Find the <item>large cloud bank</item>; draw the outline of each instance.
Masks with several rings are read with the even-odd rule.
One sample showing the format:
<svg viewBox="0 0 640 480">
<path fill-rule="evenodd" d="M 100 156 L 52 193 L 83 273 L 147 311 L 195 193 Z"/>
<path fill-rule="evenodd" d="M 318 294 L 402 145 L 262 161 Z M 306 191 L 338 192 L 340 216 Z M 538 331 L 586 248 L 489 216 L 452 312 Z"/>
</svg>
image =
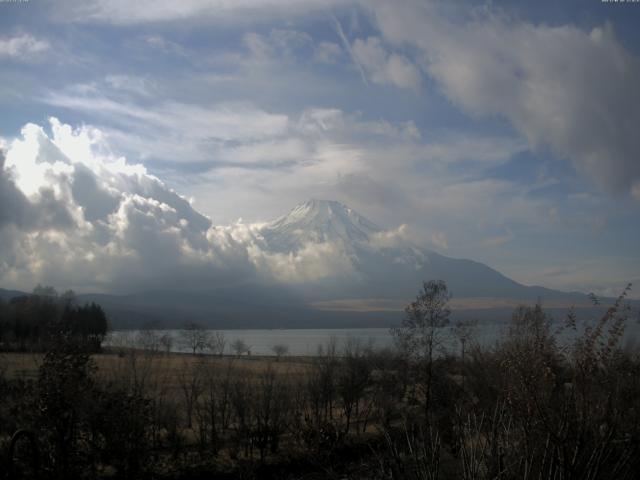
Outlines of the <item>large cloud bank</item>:
<svg viewBox="0 0 640 480">
<path fill-rule="evenodd" d="M 587 31 L 571 25 L 552 26 L 532 24 L 514 20 L 494 9 L 458 11 L 452 16 L 451 7 L 438 3 L 407 0 L 400 2 L 372 2 L 371 10 L 383 37 L 389 44 L 409 46 L 417 50 L 417 61 L 425 72 L 436 81 L 444 95 L 463 110 L 475 116 L 486 117 L 499 116 L 508 120 L 527 140 L 534 149 L 550 149 L 557 157 L 569 159 L 577 169 L 605 190 L 629 193 L 636 197 L 640 184 L 640 137 L 636 132 L 640 119 L 640 61 L 627 50 L 617 38 L 611 25 L 605 24 Z"/>
<path fill-rule="evenodd" d="M 101 131 L 90 127 L 73 128 L 51 117 L 49 132 L 41 126 L 29 124 L 22 129 L 21 136 L 8 144 L 0 166 L 0 284 L 6 287 L 29 288 L 39 282 L 74 288 L 80 291 L 127 291 L 157 288 L 194 288 L 249 281 L 276 281 L 285 283 L 318 280 L 328 277 L 348 277 L 355 274 L 348 257 L 340 245 L 325 243 L 310 243 L 293 252 L 270 251 L 260 233 L 262 225 L 238 223 L 226 226 L 215 226 L 210 219 L 197 212 L 190 202 L 169 188 L 140 165 L 133 165 L 113 153 Z"/>
</svg>

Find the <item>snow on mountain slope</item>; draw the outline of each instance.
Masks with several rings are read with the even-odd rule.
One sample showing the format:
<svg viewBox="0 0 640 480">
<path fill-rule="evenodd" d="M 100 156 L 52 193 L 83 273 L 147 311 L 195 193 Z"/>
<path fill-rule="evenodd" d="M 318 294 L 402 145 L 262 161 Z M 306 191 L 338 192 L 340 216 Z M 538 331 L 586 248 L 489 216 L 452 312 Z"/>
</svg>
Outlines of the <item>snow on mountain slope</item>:
<svg viewBox="0 0 640 480">
<path fill-rule="evenodd" d="M 458 297 L 506 297 L 534 301 L 538 298 L 555 298 L 566 294 L 538 287 L 528 287 L 512 280 L 484 264 L 470 260 L 450 258 L 414 244 L 405 239 L 395 242 L 380 242 L 379 240 L 389 233 L 348 207 L 336 201 L 311 199 L 294 207 L 289 213 L 264 226 L 260 231 L 268 251 L 292 255 L 311 244 L 328 244 L 338 249 L 349 262 L 354 274 L 351 281 L 329 276 L 320 282 L 315 282 L 310 290 L 312 294 L 326 298 L 335 297 L 361 296 L 382 298 L 401 297 L 406 298 L 416 293 L 424 280 L 441 279 L 447 281 L 451 291 Z M 305 286 L 299 285 L 300 290 L 305 290 Z"/>
<path fill-rule="evenodd" d="M 336 201 L 311 199 L 296 206 L 287 214 L 266 225 L 261 231 L 269 250 L 281 252 L 297 250 L 307 243 L 315 243 L 338 242 L 348 248 L 358 244 L 367 243 L 376 234 L 383 230 L 348 207 Z"/>
<path fill-rule="evenodd" d="M 396 266 L 418 270 L 428 261 L 428 256 L 431 252 L 410 243 L 395 231 L 384 230 L 351 208 L 337 201 L 311 199 L 294 207 L 289 213 L 264 226 L 260 232 L 264 240 L 266 249 L 272 252 L 285 253 L 294 253 L 312 244 L 329 244 L 340 249 L 350 260 L 354 268 L 364 273 L 384 267 L 388 270 Z"/>
</svg>

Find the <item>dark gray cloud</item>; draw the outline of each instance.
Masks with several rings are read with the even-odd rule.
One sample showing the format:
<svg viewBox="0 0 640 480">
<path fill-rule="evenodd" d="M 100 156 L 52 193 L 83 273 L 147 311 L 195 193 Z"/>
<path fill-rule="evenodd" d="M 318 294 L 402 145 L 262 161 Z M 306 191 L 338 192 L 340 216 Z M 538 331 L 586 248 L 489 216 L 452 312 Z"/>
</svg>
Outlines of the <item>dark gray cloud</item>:
<svg viewBox="0 0 640 480">
<path fill-rule="evenodd" d="M 58 230 L 67 230 L 76 227 L 76 222 L 69 210 L 67 204 L 58 197 L 53 188 L 41 187 L 38 193 L 38 198 L 36 202 L 30 204 L 30 214 L 27 222 L 35 229 L 43 230 L 51 228 Z"/>
<path fill-rule="evenodd" d="M 0 151 L 0 228 L 8 224 L 22 224 L 23 220 L 28 209 L 28 201 L 24 195 L 18 190 L 10 177 L 10 173 L 4 170 L 5 158 L 4 152 Z"/>
<path fill-rule="evenodd" d="M 94 174 L 90 169 L 82 165 L 76 165 L 71 190 L 75 201 L 84 211 L 84 216 L 87 221 L 93 222 L 97 220 L 105 220 L 108 215 L 115 211 L 119 203 L 119 198 L 101 188 L 98 183 Z"/>
</svg>

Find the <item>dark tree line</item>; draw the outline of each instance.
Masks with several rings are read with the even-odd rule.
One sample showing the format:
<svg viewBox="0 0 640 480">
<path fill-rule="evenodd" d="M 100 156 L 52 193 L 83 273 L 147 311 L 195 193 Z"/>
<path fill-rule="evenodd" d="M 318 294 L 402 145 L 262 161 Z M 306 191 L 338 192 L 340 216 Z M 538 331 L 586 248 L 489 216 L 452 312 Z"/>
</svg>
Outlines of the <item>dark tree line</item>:
<svg viewBox="0 0 640 480">
<path fill-rule="evenodd" d="M 64 334 L 84 342 L 91 351 L 98 351 L 108 329 L 108 321 L 104 311 L 98 304 L 92 303 L 78 306 L 75 295 L 71 290 L 60 295 L 51 287 L 43 287 L 39 286 L 34 289 L 34 294 L 11 298 L 7 303 L 0 299 L 0 350 L 36 350 L 40 351 L 47 349 L 54 336 Z"/>
</svg>

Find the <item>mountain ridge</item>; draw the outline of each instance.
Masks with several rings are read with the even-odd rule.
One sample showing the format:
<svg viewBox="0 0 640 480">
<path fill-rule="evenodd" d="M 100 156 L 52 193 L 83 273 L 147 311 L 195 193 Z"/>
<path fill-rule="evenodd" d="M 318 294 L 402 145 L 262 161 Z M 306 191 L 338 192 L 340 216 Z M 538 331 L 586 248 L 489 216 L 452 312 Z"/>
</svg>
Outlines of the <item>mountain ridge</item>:
<svg viewBox="0 0 640 480">
<path fill-rule="evenodd" d="M 472 260 L 451 258 L 403 239 L 396 244 L 377 245 L 376 240 L 386 231 L 351 208 L 337 201 L 310 199 L 297 205 L 286 214 L 264 225 L 259 231 L 268 252 L 291 256 L 310 246 L 331 244 L 338 250 L 319 250 L 319 261 L 327 261 L 336 251 L 345 253 L 343 261 L 352 269 L 354 275 L 332 276 L 292 283 L 249 281 L 237 285 L 207 286 L 194 290 L 170 289 L 133 292 L 123 295 L 99 294 L 78 294 L 78 301 L 95 301 L 104 306 L 117 328 L 130 328 L 147 323 L 160 321 L 166 325 L 177 326 L 188 320 L 195 320 L 213 327 L 226 328 L 244 328 L 388 326 L 399 321 L 403 309 L 387 307 L 410 301 L 421 287 L 423 281 L 435 279 L 445 280 L 455 299 L 480 299 L 482 315 L 472 309 L 457 309 L 455 314 L 506 320 L 513 309 L 504 307 L 515 302 L 527 303 L 548 300 L 555 305 L 586 305 L 587 295 L 577 292 L 563 292 L 538 286 L 526 286 L 515 281 L 483 263 Z M 11 296 L 10 292 L 0 290 L 0 297 Z"/>
<path fill-rule="evenodd" d="M 268 247 L 274 252 L 293 252 L 310 242 L 315 243 L 334 242 L 345 248 L 356 270 L 365 277 L 364 294 L 367 288 L 371 288 L 369 295 L 385 297 L 391 289 L 397 296 L 412 287 L 417 289 L 424 279 L 443 279 L 447 281 L 451 290 L 458 296 L 469 297 L 483 297 L 520 296 L 522 300 L 534 301 L 539 297 L 585 296 L 577 292 L 562 292 L 540 286 L 527 286 L 513 280 L 483 263 L 468 259 L 449 257 L 404 239 L 396 245 L 378 247 L 374 246 L 376 237 L 388 232 L 348 206 L 333 200 L 320 200 L 312 198 L 295 206 L 290 212 L 267 224 L 261 231 Z M 342 295 L 353 293 L 345 291 Z"/>
</svg>

